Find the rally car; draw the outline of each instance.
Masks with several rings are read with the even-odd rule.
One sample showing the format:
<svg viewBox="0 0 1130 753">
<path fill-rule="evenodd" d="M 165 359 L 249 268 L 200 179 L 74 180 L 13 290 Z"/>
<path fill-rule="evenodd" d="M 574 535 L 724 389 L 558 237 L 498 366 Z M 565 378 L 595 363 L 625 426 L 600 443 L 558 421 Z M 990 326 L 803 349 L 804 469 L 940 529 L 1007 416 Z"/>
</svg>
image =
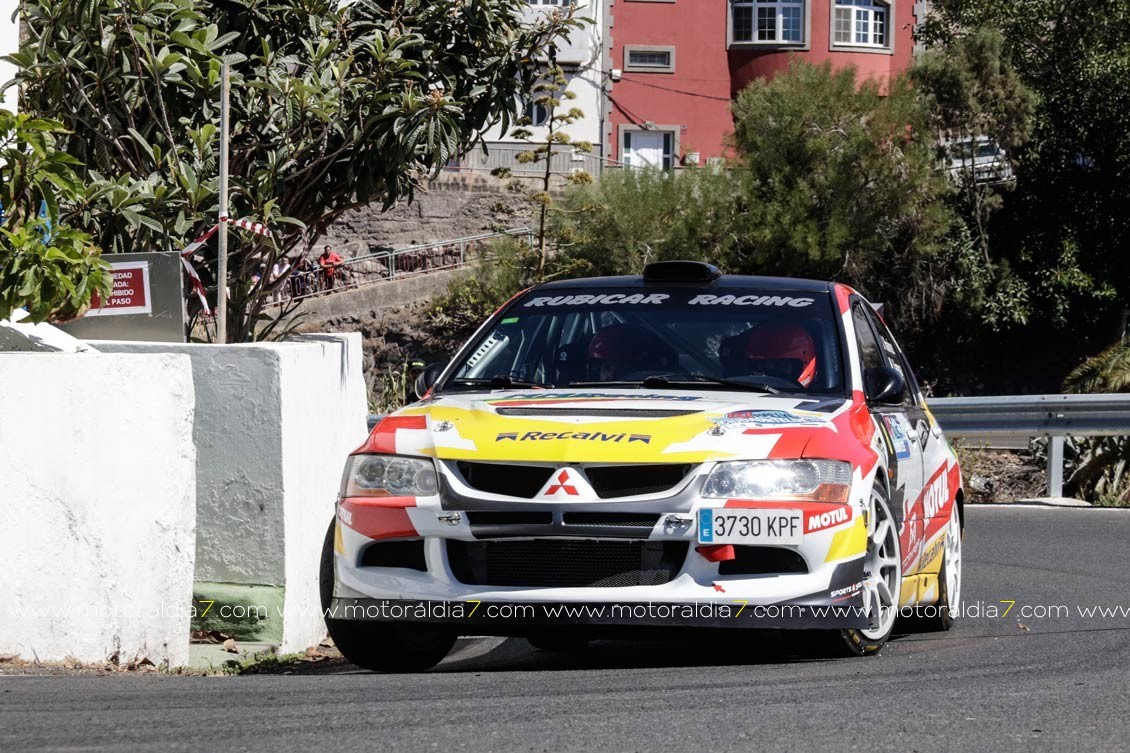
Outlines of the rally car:
<svg viewBox="0 0 1130 753">
<path fill-rule="evenodd" d="M 902 352 L 874 307 L 844 283 L 721 274 L 712 266 L 693 261 L 650 264 L 643 275 L 558 281 L 525 290 L 496 312 L 446 366 L 420 374 L 417 402 L 380 420 L 365 443 L 349 457 L 323 557 L 322 594 L 330 634 L 345 657 L 361 667 L 386 671 L 423 670 L 443 659 L 459 635 L 523 635 L 540 648 L 580 647 L 594 636 L 654 628 L 798 629 L 856 655 L 876 653 L 889 638 L 898 615 L 911 611 L 937 629 L 949 629 L 960 596 L 963 495 L 959 464 L 927 406 Z"/>
</svg>

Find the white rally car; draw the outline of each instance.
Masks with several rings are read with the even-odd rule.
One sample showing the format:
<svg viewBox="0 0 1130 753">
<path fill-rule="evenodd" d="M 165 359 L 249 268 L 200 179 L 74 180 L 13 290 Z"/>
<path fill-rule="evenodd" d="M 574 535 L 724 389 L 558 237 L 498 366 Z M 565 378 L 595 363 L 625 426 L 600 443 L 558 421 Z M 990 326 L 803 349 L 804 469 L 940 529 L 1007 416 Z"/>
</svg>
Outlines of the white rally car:
<svg viewBox="0 0 1130 753">
<path fill-rule="evenodd" d="M 323 559 L 322 594 L 330 634 L 346 658 L 362 667 L 388 671 L 425 669 L 441 660 L 459 635 L 526 635 L 536 647 L 579 647 L 595 636 L 683 626 L 728 629 L 770 628 L 816 630 L 850 654 L 873 654 L 889 639 L 897 614 L 911 608 L 937 628 L 949 628 L 961 583 L 962 491 L 959 467 L 890 332 L 869 303 L 843 283 L 723 275 L 710 265 L 688 262 L 651 264 L 642 276 L 557 281 L 524 291 L 495 313 L 444 368 L 420 375 L 420 401 L 383 418 L 348 460 Z"/>
</svg>

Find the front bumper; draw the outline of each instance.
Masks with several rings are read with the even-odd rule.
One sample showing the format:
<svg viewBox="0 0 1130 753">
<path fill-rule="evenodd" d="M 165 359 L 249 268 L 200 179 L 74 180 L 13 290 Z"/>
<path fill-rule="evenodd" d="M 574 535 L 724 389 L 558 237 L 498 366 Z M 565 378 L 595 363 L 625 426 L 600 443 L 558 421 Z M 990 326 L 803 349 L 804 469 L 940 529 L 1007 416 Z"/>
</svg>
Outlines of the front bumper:
<svg viewBox="0 0 1130 753">
<path fill-rule="evenodd" d="M 552 513 L 553 526 L 474 526 L 473 513 L 424 498 L 392 511 L 379 500 L 343 501 L 339 504 L 335 589 L 329 617 L 338 619 L 426 623 L 456 626 L 462 634 L 516 634 L 540 628 L 577 626 L 630 627 L 779 628 L 788 629 L 866 627 L 870 624 L 862 602 L 864 521 L 856 508 L 845 522 L 803 535 L 800 545 L 788 547 L 804 564 L 803 572 L 732 573 L 697 551 L 693 514 L 702 506 L 722 506 L 718 501 L 694 499 L 584 505 L 554 505 L 530 503 L 510 509 Z M 508 585 L 493 585 L 489 579 L 468 577 L 466 565 L 451 555 L 465 545 L 514 541 L 559 546 L 560 541 L 607 543 L 610 547 L 632 542 L 653 547 L 673 545 L 682 555 L 656 582 L 613 585 L 523 585 L 520 564 Z M 606 527 L 586 529 L 561 525 L 562 515 L 589 512 L 652 512 L 657 520 L 652 528 L 629 530 Z M 372 545 L 391 541 L 415 541 L 423 549 L 419 568 L 365 565 L 364 551 Z M 365 523 L 365 517 L 376 514 L 383 522 L 377 526 Z M 536 551 L 530 561 L 545 572 L 545 562 L 536 563 Z"/>
<path fill-rule="evenodd" d="M 538 629 L 579 627 L 612 628 L 828 629 L 869 627 L 858 606 L 841 603 L 750 605 L 743 600 L 718 600 L 688 603 L 601 601 L 547 601 L 529 602 L 507 600 L 489 601 L 477 600 L 451 601 L 334 597 L 327 616 L 333 619 L 379 622 L 415 623 L 456 627 L 463 635 L 520 635 Z"/>
</svg>

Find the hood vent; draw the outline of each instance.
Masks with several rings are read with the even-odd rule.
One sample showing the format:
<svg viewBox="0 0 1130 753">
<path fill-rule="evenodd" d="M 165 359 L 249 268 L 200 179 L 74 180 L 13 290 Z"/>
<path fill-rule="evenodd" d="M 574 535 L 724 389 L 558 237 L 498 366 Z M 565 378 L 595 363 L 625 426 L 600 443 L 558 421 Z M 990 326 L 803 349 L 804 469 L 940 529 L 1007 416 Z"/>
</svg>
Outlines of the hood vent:
<svg viewBox="0 0 1130 753">
<path fill-rule="evenodd" d="M 612 408 L 558 408 L 546 406 L 544 407 L 504 407 L 496 409 L 498 414 L 504 416 L 542 416 L 629 418 L 664 418 L 685 416 L 703 412 L 698 410 L 627 408 L 620 409 Z"/>
</svg>

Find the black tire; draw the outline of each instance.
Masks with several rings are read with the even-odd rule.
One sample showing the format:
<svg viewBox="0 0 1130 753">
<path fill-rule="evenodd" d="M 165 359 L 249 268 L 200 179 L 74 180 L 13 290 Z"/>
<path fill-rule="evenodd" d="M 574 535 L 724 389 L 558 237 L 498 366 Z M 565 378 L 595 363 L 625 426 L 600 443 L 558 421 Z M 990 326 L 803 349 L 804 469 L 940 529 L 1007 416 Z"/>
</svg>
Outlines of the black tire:
<svg viewBox="0 0 1130 753">
<path fill-rule="evenodd" d="M 582 632 L 550 631 L 543 631 L 527 636 L 527 640 L 534 648 L 545 651 L 557 651 L 561 652 L 578 651 L 585 649 L 590 642 L 590 638 Z"/>
<path fill-rule="evenodd" d="M 435 666 L 449 653 L 458 636 L 448 628 L 407 623 L 393 623 L 338 619 L 327 616 L 325 620 L 328 632 L 336 647 L 346 659 L 360 668 L 376 672 L 393 673 L 420 672 Z M 323 612 L 328 614 L 334 591 L 334 546 L 335 522 L 331 522 L 323 546 L 319 571 L 319 592 Z"/>
</svg>

